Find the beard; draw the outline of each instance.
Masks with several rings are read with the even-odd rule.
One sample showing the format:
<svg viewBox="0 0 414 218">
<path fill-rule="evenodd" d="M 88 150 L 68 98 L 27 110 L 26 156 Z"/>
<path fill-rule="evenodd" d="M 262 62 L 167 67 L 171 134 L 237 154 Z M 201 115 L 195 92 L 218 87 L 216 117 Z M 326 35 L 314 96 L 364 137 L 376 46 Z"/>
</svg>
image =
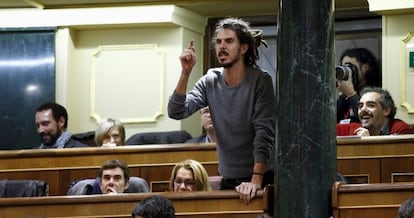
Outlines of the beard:
<svg viewBox="0 0 414 218">
<path fill-rule="evenodd" d="M 364 128 L 368 129 L 369 131 L 371 129 L 372 125 L 371 123 L 363 122 L 361 122 L 361 126 Z"/>
<path fill-rule="evenodd" d="M 230 54 L 228 52 L 224 51 L 220 51 L 217 56 L 218 64 L 219 67 L 227 68 L 231 68 L 235 63 L 239 61 L 239 57 L 237 57 L 234 59 L 233 59 L 226 63 L 225 61 L 224 63 L 224 58 L 230 57 Z M 222 59 L 223 57 L 223 61 Z"/>
<path fill-rule="evenodd" d="M 227 68 L 231 68 L 235 63 L 239 61 L 239 60 L 238 56 L 236 59 L 230 60 L 232 61 L 225 63 L 226 62 L 221 62 L 219 59 L 219 67 Z"/>
<path fill-rule="evenodd" d="M 369 129 L 372 127 L 374 121 L 373 114 L 369 112 L 365 112 L 360 114 L 359 114 L 361 126 L 364 128 Z"/>
<path fill-rule="evenodd" d="M 45 133 L 41 133 L 40 136 L 41 141 L 43 145 L 48 146 L 50 146 L 56 143 L 57 139 L 58 139 L 60 134 Z"/>
<path fill-rule="evenodd" d="M 228 63 L 219 63 L 218 67 L 219 66 L 220 67 L 227 68 L 231 68 L 234 64 L 234 62 L 230 62 Z"/>
</svg>

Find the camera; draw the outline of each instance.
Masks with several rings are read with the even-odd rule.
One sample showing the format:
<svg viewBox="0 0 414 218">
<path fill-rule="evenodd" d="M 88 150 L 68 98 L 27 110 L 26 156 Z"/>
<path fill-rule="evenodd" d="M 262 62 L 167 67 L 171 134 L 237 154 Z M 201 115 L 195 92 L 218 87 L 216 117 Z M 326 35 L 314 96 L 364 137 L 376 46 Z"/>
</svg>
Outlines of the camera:
<svg viewBox="0 0 414 218">
<path fill-rule="evenodd" d="M 354 64 L 347 62 L 340 66 L 337 66 L 335 67 L 336 71 L 336 79 L 341 80 L 348 80 L 349 75 L 351 74 L 352 76 L 352 82 L 356 90 L 358 87 L 358 69 Z"/>
</svg>

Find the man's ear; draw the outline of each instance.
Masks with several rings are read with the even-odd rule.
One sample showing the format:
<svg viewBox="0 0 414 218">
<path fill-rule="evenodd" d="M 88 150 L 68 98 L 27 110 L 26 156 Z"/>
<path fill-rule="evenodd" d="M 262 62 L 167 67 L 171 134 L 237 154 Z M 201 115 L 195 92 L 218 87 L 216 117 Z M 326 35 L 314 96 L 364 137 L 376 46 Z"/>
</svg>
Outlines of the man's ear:
<svg viewBox="0 0 414 218">
<path fill-rule="evenodd" d="M 389 108 L 384 108 L 383 111 L 384 116 L 387 117 L 388 117 L 391 112 L 391 108 L 387 107 Z"/>
<path fill-rule="evenodd" d="M 365 76 L 366 72 L 368 72 L 370 68 L 369 64 L 365 63 L 366 64 L 362 64 L 361 69 L 363 74 L 364 74 Z"/>
<path fill-rule="evenodd" d="M 124 189 L 125 192 L 128 188 L 129 186 L 129 181 L 127 182 L 126 183 Z"/>
<path fill-rule="evenodd" d="M 241 51 L 243 55 L 248 51 L 249 45 L 245 43 L 243 44 L 241 44 Z"/>
<path fill-rule="evenodd" d="M 60 116 L 58 121 L 58 125 L 60 129 L 64 129 L 65 123 L 66 122 L 64 117 L 62 116 Z"/>
</svg>

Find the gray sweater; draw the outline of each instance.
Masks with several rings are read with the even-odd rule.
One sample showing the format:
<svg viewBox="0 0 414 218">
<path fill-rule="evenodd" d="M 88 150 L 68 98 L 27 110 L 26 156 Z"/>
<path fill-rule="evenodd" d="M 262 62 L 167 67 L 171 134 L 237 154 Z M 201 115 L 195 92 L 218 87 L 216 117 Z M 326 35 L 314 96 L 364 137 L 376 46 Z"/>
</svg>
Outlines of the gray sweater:
<svg viewBox="0 0 414 218">
<path fill-rule="evenodd" d="M 215 68 L 209 69 L 207 73 L 197 81 L 193 89 L 185 95 L 178 95 L 175 91 L 170 98 L 168 105 L 168 111 L 169 117 L 178 120 L 186 118 L 203 107 L 210 106 L 210 113 L 214 124 L 217 140 L 217 147 L 219 166 L 219 173 L 225 178 L 229 179 L 244 178 L 252 176 L 254 163 L 268 163 L 274 148 L 275 128 L 275 102 L 274 91 L 270 75 L 257 68 L 249 67 L 243 81 L 238 85 L 234 87 L 227 86 L 224 79 L 223 68 Z"/>
</svg>

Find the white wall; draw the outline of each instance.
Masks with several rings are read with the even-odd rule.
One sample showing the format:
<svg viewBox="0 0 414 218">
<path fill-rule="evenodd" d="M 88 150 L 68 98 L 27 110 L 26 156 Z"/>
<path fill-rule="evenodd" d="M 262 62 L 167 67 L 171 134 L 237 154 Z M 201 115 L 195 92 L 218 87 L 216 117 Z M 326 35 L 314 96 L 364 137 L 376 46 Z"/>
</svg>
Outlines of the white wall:
<svg viewBox="0 0 414 218">
<path fill-rule="evenodd" d="M 408 32 L 414 32 L 414 14 L 404 14 L 402 15 L 391 15 L 383 16 L 383 49 L 382 53 L 383 69 L 383 87 L 389 90 L 398 108 L 396 117 L 404 120 L 409 123 L 414 124 L 414 68 L 407 68 L 408 61 L 406 45 L 411 43 L 406 43 L 402 40 L 406 39 Z"/>
<path fill-rule="evenodd" d="M 174 89 L 179 77 L 181 69 L 178 57 L 184 48 L 188 47 L 190 39 L 194 39 L 198 55 L 198 61 L 191 76 L 189 87 L 202 75 L 203 45 L 204 30 L 207 24 L 207 18 L 182 8 L 172 5 L 161 5 L 159 6 L 145 6 L 102 8 L 72 9 L 18 9 L 2 10 L 0 17 L 2 21 L 1 27 L 37 27 L 48 26 L 57 27 L 56 38 L 56 101 L 67 108 L 69 115 L 69 130 L 74 133 L 94 130 L 101 119 L 106 118 L 117 118 L 124 122 L 128 137 L 137 132 L 161 131 L 178 130 L 183 129 L 195 136 L 201 134 L 200 117 L 198 113 L 187 119 L 180 121 L 171 120 L 167 114 L 167 105 L 168 99 Z"/>
<path fill-rule="evenodd" d="M 182 50 L 186 46 L 188 41 L 183 39 L 183 35 L 194 38 L 201 52 L 202 36 L 186 30 L 180 27 L 137 27 L 135 28 L 96 29 L 82 29 L 74 31 L 74 45 L 70 53 L 72 58 L 68 60 L 70 68 L 67 73 L 66 103 L 71 116 L 70 129 L 75 132 L 93 130 L 101 119 L 109 117 L 121 119 L 126 126 L 128 135 L 138 132 L 175 130 L 184 128 L 184 124 L 191 120 L 177 121 L 169 119 L 166 113 L 168 98 L 174 89 L 180 73 L 180 65 L 178 57 Z M 197 66 L 193 76 L 192 82 L 203 74 Z M 200 134 L 201 128 L 187 128 L 194 134 Z M 197 120 L 197 127 L 201 126 L 196 115 L 193 119 Z"/>
<path fill-rule="evenodd" d="M 414 51 L 414 40 L 408 40 L 414 36 L 407 37 L 409 32 L 414 33 L 414 22 L 412 22 L 414 18 L 414 1 L 406 0 L 395 0 L 391 1 L 375 0 L 368 0 L 370 11 L 375 12 L 382 15 L 382 73 L 383 77 L 382 84 L 391 94 L 397 106 L 397 112 L 396 117 L 402 119 L 408 123 L 414 124 L 414 69 L 408 67 L 408 59 L 407 54 L 409 50 Z"/>
</svg>

